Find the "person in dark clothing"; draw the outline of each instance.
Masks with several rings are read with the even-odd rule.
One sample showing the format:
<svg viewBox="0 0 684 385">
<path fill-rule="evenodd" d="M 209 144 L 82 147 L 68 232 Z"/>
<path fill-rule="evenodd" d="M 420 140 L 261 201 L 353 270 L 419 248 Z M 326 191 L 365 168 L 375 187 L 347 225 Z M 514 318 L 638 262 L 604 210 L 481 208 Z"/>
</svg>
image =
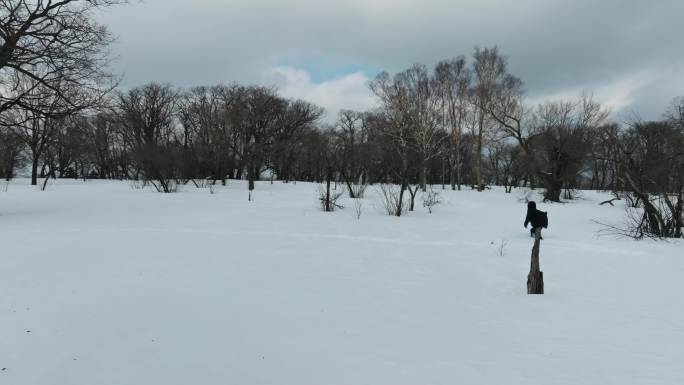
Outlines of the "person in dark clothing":
<svg viewBox="0 0 684 385">
<path fill-rule="evenodd" d="M 528 224 L 531 224 L 530 235 L 534 238 L 536 228 L 545 228 L 548 226 L 548 222 L 547 213 L 536 209 L 536 203 L 533 201 L 529 201 L 528 206 L 527 213 L 524 224 L 524 227 L 527 228 Z"/>
</svg>

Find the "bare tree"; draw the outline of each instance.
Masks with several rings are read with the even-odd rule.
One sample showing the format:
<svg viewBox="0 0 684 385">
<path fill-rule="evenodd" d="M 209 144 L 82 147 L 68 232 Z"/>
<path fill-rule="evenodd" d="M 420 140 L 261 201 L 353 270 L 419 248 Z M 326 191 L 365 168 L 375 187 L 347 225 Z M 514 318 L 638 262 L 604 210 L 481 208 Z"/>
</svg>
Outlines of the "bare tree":
<svg viewBox="0 0 684 385">
<path fill-rule="evenodd" d="M 227 113 L 237 101 L 237 86 L 226 86 L 220 85 L 212 87 L 195 87 L 184 93 L 179 104 L 179 111 L 180 121 L 183 127 L 183 145 L 185 149 L 186 157 L 185 173 L 187 178 L 195 182 L 195 178 L 208 179 L 214 184 L 219 179 L 225 186 L 225 179 L 236 167 L 234 154 L 229 149 L 235 133 L 230 119 L 227 119 Z"/>
<path fill-rule="evenodd" d="M 517 187 L 524 171 L 524 165 L 522 164 L 525 160 L 519 145 L 514 144 L 503 141 L 499 141 L 488 146 L 488 154 L 489 166 L 494 176 L 494 184 L 504 186 L 506 193 L 511 193 L 513 187 Z"/>
<path fill-rule="evenodd" d="M 410 105 L 410 94 L 405 86 L 402 78 L 398 76 L 391 78 L 388 73 L 382 72 L 370 84 L 371 89 L 380 100 L 382 107 L 377 113 L 369 117 L 369 122 L 388 139 L 388 143 L 392 146 L 392 153 L 396 158 L 392 172 L 399 182 L 400 187 L 398 197 L 392 200 L 396 203 L 395 216 L 401 216 L 404 212 L 404 194 L 409 187 L 411 166 L 411 157 L 415 147 L 413 145 L 414 135 Z"/>
<path fill-rule="evenodd" d="M 404 192 L 408 190 L 411 197 L 409 211 L 413 211 L 417 189 L 426 190 L 428 161 L 437 156 L 442 148 L 442 143 L 448 138 L 440 126 L 440 99 L 436 81 L 430 77 L 425 66 L 415 65 L 391 77 L 385 72 L 379 74 L 371 84 L 371 89 L 380 100 L 382 106 L 379 110 L 374 122 L 392 146 L 396 158 L 392 172 L 400 184 L 400 195 L 398 202 L 402 205 Z M 417 181 L 415 190 L 409 186 L 413 181 Z M 403 212 L 403 208 L 396 211 L 398 217 Z"/>
<path fill-rule="evenodd" d="M 130 156 L 129 145 L 123 138 L 124 131 L 120 120 L 114 111 L 97 113 L 93 115 L 79 116 L 71 119 L 79 132 L 85 147 L 85 156 L 90 164 L 91 171 L 97 178 L 123 179 L 129 177 L 130 167 Z"/>
<path fill-rule="evenodd" d="M 539 169 L 539 175 L 544 183 L 546 200 L 558 202 L 563 188 L 569 189 L 573 188 L 579 174 L 585 170 L 593 145 L 596 130 L 607 118 L 608 112 L 604 109 L 589 96 L 583 96 L 579 101 L 548 103 L 539 106 L 534 117 L 534 123 L 536 137 L 532 139 L 531 143 Z"/>
<path fill-rule="evenodd" d="M 142 87 L 132 89 L 126 93 L 120 93 L 118 103 L 119 117 L 124 140 L 133 151 L 137 173 L 147 181 L 153 184 L 158 191 L 167 193 L 175 191 L 180 176 L 179 141 L 177 118 L 177 112 L 179 93 L 170 86 L 153 83 Z"/>
<path fill-rule="evenodd" d="M 522 81 L 508 74 L 496 89 L 497 95 L 486 108 L 490 115 L 498 124 L 504 134 L 516 140 L 525 154 L 526 158 L 535 174 L 543 183 L 545 188 L 545 200 L 559 202 L 563 186 L 567 187 L 574 182 L 579 173 L 583 171 L 592 149 L 596 131 L 606 120 L 608 112 L 589 95 L 583 95 L 579 100 L 542 103 L 534 111 L 526 107 L 523 100 Z"/>
<path fill-rule="evenodd" d="M 469 111 L 468 94 L 472 77 L 470 69 L 466 65 L 465 56 L 459 56 L 458 58 L 439 62 L 435 68 L 435 79 L 441 101 L 443 125 L 448 128 L 450 134 L 449 141 L 449 179 L 452 190 L 461 189 L 464 151 L 463 140 L 463 133 L 466 122 L 466 115 Z"/>
<path fill-rule="evenodd" d="M 87 179 L 91 169 L 91 160 L 88 153 L 88 145 L 84 132 L 80 128 L 79 116 L 76 116 L 63 119 L 56 132 L 53 146 L 48 149 L 48 153 L 52 156 L 47 161 L 51 167 L 55 169 L 53 176 L 57 176 L 61 178 L 71 178 L 78 179 L 79 175 L 83 180 Z"/>
<path fill-rule="evenodd" d="M 506 58 L 500 55 L 496 46 L 495 47 L 482 49 L 476 46 L 473 56 L 473 77 L 474 81 L 471 91 L 471 98 L 475 111 L 476 118 L 473 127 L 474 135 L 476 139 L 474 166 L 475 177 L 475 181 L 478 191 L 483 191 L 484 187 L 482 167 L 482 153 L 487 134 L 493 126 L 489 113 L 497 95 L 498 84 L 503 81 L 507 74 L 507 67 Z"/>
<path fill-rule="evenodd" d="M 300 143 L 305 135 L 310 135 L 312 131 L 316 129 L 315 125 L 323 114 L 324 110 L 320 107 L 308 102 L 301 100 L 285 100 L 284 105 L 277 118 L 272 135 L 268 157 L 273 176 L 273 174 L 279 172 L 278 177 L 288 182 L 292 176 L 292 171 L 289 166 L 294 163 L 294 158 L 300 154 Z M 279 167 L 275 165 L 279 161 Z"/>
<path fill-rule="evenodd" d="M 590 162 L 591 172 L 591 184 L 589 187 L 596 190 L 608 190 L 616 192 L 622 188 L 618 177 L 620 173 L 618 160 L 620 156 L 619 152 L 620 148 L 619 142 L 621 133 L 621 127 L 614 123 L 609 123 L 598 127 L 595 132 Z"/>
<path fill-rule="evenodd" d="M 634 207 L 628 207 L 632 221 L 628 225 L 630 233 L 637 237 L 681 238 L 684 220 L 684 127 L 671 118 L 665 122 L 636 123 L 626 132 L 622 141 L 621 177 L 629 195 L 633 195 Z"/>
<path fill-rule="evenodd" d="M 417 64 L 397 75 L 408 95 L 407 103 L 405 103 L 406 115 L 414 139 L 408 143 L 415 145 L 415 151 L 419 157 L 419 184 L 422 191 L 426 192 L 427 176 L 427 163 L 434 157 L 438 156 L 441 148 L 441 144 L 446 138 L 443 131 L 439 129 L 440 119 L 440 100 L 438 89 L 438 83 L 431 78 L 425 66 Z"/>
<path fill-rule="evenodd" d="M 25 96 L 22 103 L 6 109 L 0 115 L 0 125 L 7 127 L 21 140 L 30 151 L 31 169 L 31 185 L 37 185 L 38 169 L 41 157 L 45 154 L 57 134 L 57 130 L 62 121 L 75 112 L 74 108 L 78 107 L 79 111 L 94 106 L 98 101 L 92 98 L 91 94 L 79 88 L 74 88 L 72 84 L 57 79 L 54 84 L 46 86 L 31 77 L 21 75 L 21 81 L 14 86 Z"/>
<path fill-rule="evenodd" d="M 342 189 L 333 191 L 332 186 L 332 182 L 335 175 L 335 167 L 337 163 L 335 159 L 338 155 L 336 136 L 335 131 L 333 127 L 326 127 L 322 131 L 318 149 L 320 156 L 324 161 L 325 187 L 319 186 L 319 200 L 322 210 L 326 212 L 331 212 L 338 208 L 344 208 L 337 201 L 341 198 L 344 193 Z"/>
<path fill-rule="evenodd" d="M 24 143 L 20 138 L 15 135 L 13 131 L 7 128 L 0 126 L 0 177 L 2 177 L 9 182 L 14 176 L 15 170 L 19 169 L 24 166 L 26 158 L 23 155 Z"/>
<path fill-rule="evenodd" d="M 234 105 L 228 111 L 235 134 L 236 140 L 231 144 L 240 162 L 240 167 L 247 170 L 249 197 L 250 201 L 255 185 L 255 181 L 259 179 L 264 166 L 267 162 L 267 157 L 279 117 L 286 107 L 286 101 L 278 96 L 274 89 L 261 87 L 237 88 L 238 96 Z"/>
<path fill-rule="evenodd" d="M 79 89 L 84 93 L 90 93 L 92 98 L 101 97 L 113 88 L 117 82 L 106 69 L 110 59 L 108 47 L 113 39 L 105 27 L 95 21 L 94 11 L 125 1 L 119 0 L 33 0 L 0 0 L 0 112 L 17 107 L 46 115 L 52 119 L 81 110 L 80 98 L 73 100 L 74 95 L 63 90 Z M 55 99 L 61 99 L 64 105 L 57 111 L 40 111 L 41 103 L 36 103 L 35 97 L 40 97 L 48 89 Z M 26 78 L 30 79 L 30 87 L 25 87 Z M 40 86 L 41 92 L 35 92 Z"/>
<path fill-rule="evenodd" d="M 338 120 L 336 124 L 336 132 L 339 143 L 340 153 L 337 158 L 339 162 L 337 166 L 344 182 L 347 186 L 350 198 L 357 198 L 359 192 L 363 192 L 356 185 L 365 185 L 364 177 L 367 176 L 367 166 L 368 132 L 366 124 L 365 114 L 349 110 L 342 110 L 339 114 Z"/>
</svg>

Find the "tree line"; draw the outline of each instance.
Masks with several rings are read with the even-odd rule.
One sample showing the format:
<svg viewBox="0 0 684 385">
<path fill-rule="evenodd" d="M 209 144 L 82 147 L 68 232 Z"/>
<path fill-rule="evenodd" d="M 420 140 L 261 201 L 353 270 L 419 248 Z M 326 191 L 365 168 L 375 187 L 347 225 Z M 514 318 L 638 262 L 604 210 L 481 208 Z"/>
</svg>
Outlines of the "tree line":
<svg viewBox="0 0 684 385">
<path fill-rule="evenodd" d="M 115 0 L 80 0 L 46 1 L 0 0 L 0 172 L 8 180 L 21 170 L 29 169 L 33 185 L 41 178 L 128 179 L 145 181 L 161 192 L 174 192 L 179 185 L 225 184 L 228 179 L 247 180 L 250 196 L 258 179 L 343 183 L 350 197 L 361 196 L 365 185 L 376 183 L 396 185 L 396 191 L 384 191 L 394 203 L 392 212 L 398 216 L 413 209 L 417 192 L 435 184 L 458 191 L 465 186 L 482 192 L 493 185 L 504 186 L 508 193 L 515 187 L 543 188 L 545 201 L 571 200 L 578 189 L 608 190 L 641 210 L 634 218 L 636 235 L 681 236 L 684 168 L 684 99 L 674 99 L 662 120 L 647 122 L 635 119 L 627 125 L 610 122 L 608 111 L 587 94 L 573 100 L 551 101 L 533 105 L 526 99 L 522 80 L 509 72 L 507 58 L 495 47 L 475 48 L 470 57 L 460 56 L 437 63 L 432 69 L 420 63 L 394 74 L 382 72 L 369 83 L 369 90 L 377 97 L 378 107 L 369 111 L 342 110 L 334 123 L 322 121 L 323 109 L 309 102 L 282 97 L 275 88 L 236 84 L 180 89 L 167 84 L 150 83 L 125 91 L 117 88 L 119 78 L 108 72 L 110 36 L 106 27 L 94 22 L 93 11 L 120 3 Z"/>
</svg>

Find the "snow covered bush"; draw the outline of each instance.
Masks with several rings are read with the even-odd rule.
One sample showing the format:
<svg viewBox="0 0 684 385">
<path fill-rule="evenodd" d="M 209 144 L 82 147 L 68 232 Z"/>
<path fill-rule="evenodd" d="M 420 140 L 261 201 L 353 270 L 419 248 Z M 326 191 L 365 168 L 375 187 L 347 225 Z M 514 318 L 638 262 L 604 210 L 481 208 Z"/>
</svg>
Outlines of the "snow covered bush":
<svg viewBox="0 0 684 385">
<path fill-rule="evenodd" d="M 215 183 L 215 181 L 208 178 L 204 178 L 198 179 L 191 178 L 190 181 L 194 184 L 196 188 L 207 188 L 212 187 Z"/>
<path fill-rule="evenodd" d="M 331 212 L 336 210 L 334 209 L 343 209 L 344 207 L 337 203 L 344 193 L 344 190 L 331 191 L 329 182 L 327 185 L 328 186 L 320 185 L 318 189 L 318 199 L 321 205 L 321 209 L 326 212 Z"/>
<path fill-rule="evenodd" d="M 497 255 L 500 256 L 504 256 L 505 254 L 506 248 L 508 244 L 508 242 L 507 240 L 502 238 L 500 241 L 500 242 L 497 249 Z"/>
<path fill-rule="evenodd" d="M 357 198 L 363 198 L 368 185 L 366 184 L 358 183 L 350 186 L 350 197 Z"/>
<path fill-rule="evenodd" d="M 135 190 L 143 189 L 146 187 L 147 183 L 146 181 L 137 179 L 132 179 L 130 182 L 130 187 Z"/>
<path fill-rule="evenodd" d="M 179 183 L 175 179 L 165 178 L 161 178 L 157 180 L 151 180 L 147 181 L 159 192 L 168 193 L 174 193 L 178 191 L 179 187 Z"/>
<path fill-rule="evenodd" d="M 439 194 L 436 192 L 430 187 L 427 190 L 422 196 L 423 200 L 423 207 L 429 208 L 428 209 L 429 213 L 432 213 L 432 209 L 441 202 L 439 198 Z"/>
<path fill-rule="evenodd" d="M 654 239 L 673 238 L 682 238 L 683 234 L 684 212 L 684 202 L 681 195 L 677 196 L 665 196 L 653 194 L 653 195 L 648 194 L 641 197 L 638 201 L 638 207 L 633 207 L 628 204 L 625 209 L 626 209 L 625 221 L 623 225 L 610 225 L 598 222 L 605 227 L 600 232 L 637 239 L 650 238 Z"/>
<path fill-rule="evenodd" d="M 360 219 L 363 212 L 363 201 L 361 198 L 357 198 L 353 200 L 354 207 L 353 205 L 355 218 L 358 220 Z"/>
<path fill-rule="evenodd" d="M 401 192 L 399 186 L 391 184 L 380 184 L 379 187 L 380 187 L 379 192 L 381 200 L 383 212 L 391 216 L 399 216 L 406 212 L 406 206 L 403 201 Z"/>
</svg>

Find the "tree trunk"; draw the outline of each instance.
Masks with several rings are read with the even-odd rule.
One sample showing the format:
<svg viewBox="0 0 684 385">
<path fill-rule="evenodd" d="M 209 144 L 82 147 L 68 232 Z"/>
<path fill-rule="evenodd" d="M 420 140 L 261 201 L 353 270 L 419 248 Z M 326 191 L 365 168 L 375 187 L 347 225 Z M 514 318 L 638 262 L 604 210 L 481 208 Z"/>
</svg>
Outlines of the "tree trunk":
<svg viewBox="0 0 684 385">
<path fill-rule="evenodd" d="M 457 168 L 456 163 L 452 164 L 451 161 L 449 165 L 450 170 L 449 171 L 449 175 L 450 183 L 452 191 L 455 191 L 457 182 L 456 169 Z"/>
<path fill-rule="evenodd" d="M 405 179 L 402 182 L 400 189 L 399 200 L 397 204 L 395 215 L 398 217 L 400 217 L 403 211 L 403 197 L 407 187 L 407 183 Z"/>
<path fill-rule="evenodd" d="M 478 140 L 478 144 L 476 148 L 475 171 L 475 175 L 476 181 L 475 179 L 476 187 L 477 191 L 481 191 L 480 192 L 484 190 L 482 181 L 481 158 L 481 151 L 482 149 L 481 144 L 482 146 L 481 140 Z"/>
<path fill-rule="evenodd" d="M 483 191 L 484 189 L 482 178 L 482 151 L 483 141 L 484 119 L 484 111 L 481 109 L 480 114 L 479 125 L 477 143 L 476 147 L 475 162 L 475 174 L 477 186 L 477 191 Z"/>
<path fill-rule="evenodd" d="M 328 167 L 328 171 L 326 177 L 326 190 L 325 207 L 325 211 L 328 212 L 332 211 L 331 208 L 331 175 L 332 171 L 330 167 Z"/>
<path fill-rule="evenodd" d="M 545 185 L 544 200 L 554 202 L 560 202 L 560 198 L 562 190 L 562 182 L 551 180 L 549 181 L 546 181 Z"/>
<path fill-rule="evenodd" d="M 41 191 L 45 191 L 46 189 L 47 184 L 50 178 L 50 177 L 49 173 L 45 178 L 42 185 L 41 190 Z"/>
<path fill-rule="evenodd" d="M 415 202 L 415 198 L 419 189 L 420 186 L 416 186 L 415 189 L 413 189 L 409 186 L 408 185 L 408 189 L 410 196 L 410 202 L 409 211 L 414 211 Z"/>
<path fill-rule="evenodd" d="M 674 235 L 675 238 L 682 238 L 682 229 L 684 226 L 684 186 L 680 186 L 678 194 L 677 201 L 676 209 L 673 216 L 675 234 Z"/>
<path fill-rule="evenodd" d="M 442 157 L 441 166 L 442 169 L 441 172 L 442 190 L 445 190 L 446 178 L 445 180 L 446 176 L 444 160 Z"/>
<path fill-rule="evenodd" d="M 457 187 L 458 191 L 461 191 L 461 186 L 463 183 L 462 171 L 463 167 L 463 158 L 460 143 L 457 148 L 456 159 L 456 169 L 457 183 Z"/>
<path fill-rule="evenodd" d="M 37 186 L 38 172 L 38 164 L 39 160 L 38 158 L 34 158 L 32 159 L 31 176 L 31 185 Z"/>
<path fill-rule="evenodd" d="M 427 163 L 424 158 L 421 162 L 420 173 L 420 187 L 421 191 L 425 192 L 426 191 L 427 179 Z"/>
<path fill-rule="evenodd" d="M 7 168 L 5 178 L 8 183 L 12 178 L 14 173 L 15 164 L 15 162 L 14 160 L 10 160 Z"/>
<path fill-rule="evenodd" d="M 341 173 L 342 178 L 347 187 L 350 199 L 351 198 L 356 198 L 354 191 L 353 181 L 352 180 L 346 172 L 342 170 Z"/>
<path fill-rule="evenodd" d="M 535 232 L 535 238 L 534 245 L 532 250 L 530 271 L 528 275 L 527 282 L 527 294 L 544 294 L 543 272 L 540 271 L 539 255 L 540 247 L 541 232 L 541 228 L 537 228 Z"/>
<path fill-rule="evenodd" d="M 250 191 L 254 190 L 255 186 L 255 181 L 256 177 L 255 172 L 255 167 L 250 167 L 250 169 L 248 172 L 248 187 L 249 191 Z"/>
</svg>

